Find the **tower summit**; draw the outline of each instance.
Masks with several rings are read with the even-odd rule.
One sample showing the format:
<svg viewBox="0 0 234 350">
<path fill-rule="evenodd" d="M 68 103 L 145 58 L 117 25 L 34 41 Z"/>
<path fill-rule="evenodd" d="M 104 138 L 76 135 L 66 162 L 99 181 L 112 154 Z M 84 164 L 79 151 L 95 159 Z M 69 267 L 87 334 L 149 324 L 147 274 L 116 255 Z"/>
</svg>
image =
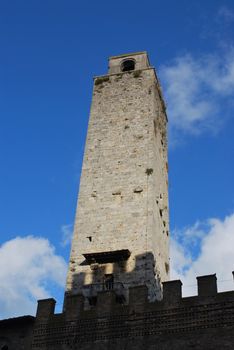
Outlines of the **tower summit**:
<svg viewBox="0 0 234 350">
<path fill-rule="evenodd" d="M 83 294 L 92 305 L 98 291 L 112 289 L 124 300 L 126 301 L 129 287 L 147 285 L 149 300 L 161 299 L 161 282 L 169 279 L 169 245 L 167 141 L 166 130 L 167 118 L 159 84 L 154 68 L 150 66 L 146 51 L 111 57 L 109 61 L 108 75 L 95 77 L 91 110 L 80 184 L 79 197 L 66 288 L 66 294 Z"/>
</svg>

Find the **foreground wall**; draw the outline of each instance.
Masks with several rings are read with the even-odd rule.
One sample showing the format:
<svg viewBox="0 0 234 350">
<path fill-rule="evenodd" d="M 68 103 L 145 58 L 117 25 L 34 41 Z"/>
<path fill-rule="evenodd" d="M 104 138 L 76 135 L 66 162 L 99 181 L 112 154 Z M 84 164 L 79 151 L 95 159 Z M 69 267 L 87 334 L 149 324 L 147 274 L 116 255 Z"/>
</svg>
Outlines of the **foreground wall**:
<svg viewBox="0 0 234 350">
<path fill-rule="evenodd" d="M 147 297 L 147 288 L 143 286 L 130 289 L 129 301 L 128 305 L 119 304 L 113 291 L 109 291 L 98 294 L 97 303 L 89 310 L 84 310 L 84 298 L 80 295 L 66 297 L 66 311 L 62 314 L 54 314 L 55 300 L 51 299 L 39 301 L 32 345 L 32 349 L 64 349 L 101 350 L 110 349 L 114 350 L 151 349 L 234 349 L 234 292 L 217 293 L 216 275 L 198 277 L 198 296 L 185 298 L 181 298 L 181 281 L 175 281 L 165 282 L 163 288 L 164 297 L 162 301 L 148 304 Z"/>
<path fill-rule="evenodd" d="M 2 320 L 0 322 L 0 349 L 3 350 L 23 350 L 21 349 L 27 350 L 31 349 L 32 336 L 34 323 L 34 317 L 30 316 L 24 316 L 20 317 Z"/>
</svg>

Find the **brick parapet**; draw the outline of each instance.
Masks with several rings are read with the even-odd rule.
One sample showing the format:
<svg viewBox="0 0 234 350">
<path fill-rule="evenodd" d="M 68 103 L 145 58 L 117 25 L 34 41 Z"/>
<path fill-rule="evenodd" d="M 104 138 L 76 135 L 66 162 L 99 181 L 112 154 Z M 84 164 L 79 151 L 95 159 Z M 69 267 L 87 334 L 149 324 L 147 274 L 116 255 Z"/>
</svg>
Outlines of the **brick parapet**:
<svg viewBox="0 0 234 350">
<path fill-rule="evenodd" d="M 132 287 L 130 291 L 129 303 L 126 305 L 117 303 L 114 292 L 106 292 L 98 293 L 97 298 L 97 304 L 88 310 L 83 309 L 84 299 L 82 296 L 67 295 L 67 305 L 73 305 L 73 307 L 68 308 L 61 314 L 50 315 L 45 323 L 45 319 L 38 317 L 34 331 L 33 348 L 52 348 L 62 346 L 70 346 L 73 338 L 74 348 L 79 345 L 79 349 L 89 349 L 88 343 L 91 341 L 95 349 L 96 342 L 103 342 L 104 347 L 106 341 L 123 341 L 123 339 L 139 338 L 147 336 L 149 341 L 158 337 L 162 339 L 179 334 L 195 334 L 212 331 L 217 328 L 219 332 L 228 327 L 233 330 L 234 324 L 234 291 L 224 292 L 208 295 L 199 295 L 190 297 L 180 298 L 178 292 L 174 298 L 173 283 L 179 291 L 180 281 L 171 281 L 164 284 L 165 293 L 162 300 L 151 303 L 147 301 L 147 290 L 145 286 Z M 211 276 L 206 276 L 207 280 L 212 279 Z"/>
</svg>

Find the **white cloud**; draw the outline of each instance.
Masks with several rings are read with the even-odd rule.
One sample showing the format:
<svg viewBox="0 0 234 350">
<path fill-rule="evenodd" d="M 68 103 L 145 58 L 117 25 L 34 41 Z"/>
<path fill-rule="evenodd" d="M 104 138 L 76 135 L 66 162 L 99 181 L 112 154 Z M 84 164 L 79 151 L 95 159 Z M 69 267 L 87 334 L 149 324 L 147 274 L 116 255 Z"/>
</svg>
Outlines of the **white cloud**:
<svg viewBox="0 0 234 350">
<path fill-rule="evenodd" d="M 69 225 L 64 225 L 61 227 L 62 235 L 62 240 L 61 244 L 63 247 L 68 246 L 71 242 L 73 234 L 73 225 L 71 224 L 67 224 Z"/>
<path fill-rule="evenodd" d="M 37 299 L 47 298 L 50 297 L 50 287 L 53 285 L 64 288 L 66 271 L 67 267 L 65 261 L 62 257 L 55 254 L 54 248 L 47 239 L 28 236 L 26 237 L 17 237 L 3 244 L 0 248 L 0 264 L 1 268 L 0 273 L 0 318 L 11 317 L 18 315 L 34 314 L 37 306 Z"/>
<path fill-rule="evenodd" d="M 217 54 L 213 55 L 205 55 L 199 58 L 196 58 L 189 54 L 178 57 L 171 62 L 171 64 L 165 65 L 160 68 L 160 75 L 164 87 L 165 95 L 168 107 L 168 115 L 172 134 L 176 139 L 176 134 L 180 132 L 192 134 L 199 134 L 205 131 L 217 132 L 224 118 L 225 112 L 229 103 L 231 103 L 234 96 L 234 48 L 230 47 L 228 51 L 222 55 Z"/>
<path fill-rule="evenodd" d="M 192 259 L 189 253 L 185 251 L 182 245 L 174 239 L 171 239 L 171 279 L 180 279 L 182 275 L 183 277 L 184 271 L 184 270 L 188 269 L 188 268 L 192 262 Z"/>
<path fill-rule="evenodd" d="M 171 279 L 181 279 L 184 286 L 183 290 L 185 295 L 196 294 L 196 276 L 217 273 L 219 291 L 234 289 L 234 283 L 232 277 L 232 272 L 234 268 L 234 213 L 231 215 L 226 217 L 223 221 L 219 219 L 210 219 L 205 223 L 196 223 L 191 229 L 187 228 L 180 231 L 176 230 L 176 233 L 172 239 L 171 250 Z M 195 243 L 196 249 L 196 254 L 193 253 Z M 191 245 L 190 239 L 192 239 L 193 244 Z M 186 233 L 190 232 L 187 236 Z"/>
</svg>

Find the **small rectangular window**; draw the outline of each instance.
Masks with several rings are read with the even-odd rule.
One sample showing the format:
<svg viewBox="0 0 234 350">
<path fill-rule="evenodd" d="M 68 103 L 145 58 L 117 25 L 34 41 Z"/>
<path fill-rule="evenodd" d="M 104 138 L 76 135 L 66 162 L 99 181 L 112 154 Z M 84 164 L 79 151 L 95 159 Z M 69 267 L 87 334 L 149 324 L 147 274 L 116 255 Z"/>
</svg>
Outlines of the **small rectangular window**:
<svg viewBox="0 0 234 350">
<path fill-rule="evenodd" d="M 113 274 L 105 274 L 104 279 L 104 286 L 106 290 L 112 290 L 114 286 L 114 278 Z"/>
</svg>

